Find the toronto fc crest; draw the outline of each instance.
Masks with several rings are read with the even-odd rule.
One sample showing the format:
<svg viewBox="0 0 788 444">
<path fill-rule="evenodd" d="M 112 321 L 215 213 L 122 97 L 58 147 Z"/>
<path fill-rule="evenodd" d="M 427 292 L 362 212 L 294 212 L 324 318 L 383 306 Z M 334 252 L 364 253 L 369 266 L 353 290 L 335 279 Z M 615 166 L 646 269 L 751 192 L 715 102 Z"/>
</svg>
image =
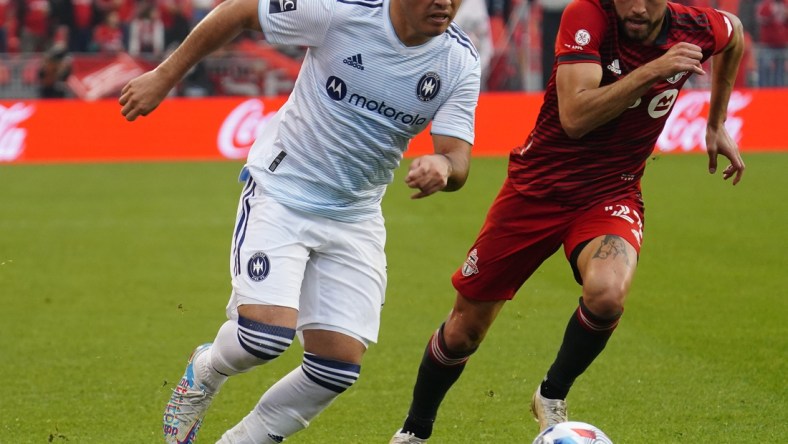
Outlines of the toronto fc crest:
<svg viewBox="0 0 788 444">
<path fill-rule="evenodd" d="M 477 250 L 473 249 L 464 263 L 461 270 L 463 276 L 468 277 L 479 272 L 477 264 L 478 261 Z"/>
</svg>

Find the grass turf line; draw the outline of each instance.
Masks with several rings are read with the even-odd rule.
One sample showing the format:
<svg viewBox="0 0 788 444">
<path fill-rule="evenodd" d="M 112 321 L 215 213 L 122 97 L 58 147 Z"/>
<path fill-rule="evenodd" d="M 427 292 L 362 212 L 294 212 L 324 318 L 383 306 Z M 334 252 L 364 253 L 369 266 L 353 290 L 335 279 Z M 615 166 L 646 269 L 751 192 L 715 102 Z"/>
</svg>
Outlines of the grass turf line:
<svg viewBox="0 0 788 444">
<path fill-rule="evenodd" d="M 241 185 L 236 182 L 238 163 L 157 163 L 152 164 L 20 165 L 0 167 L 0 369 L 5 389 L 0 401 L 0 443 L 76 442 L 81 443 L 160 443 L 160 415 L 193 347 L 212 338 L 221 322 L 229 288 L 227 264 L 232 226 Z M 707 172 L 704 155 L 661 156 L 650 162 L 644 181 L 647 220 L 643 252 L 623 321 L 603 355 L 576 384 L 569 398 L 570 417 L 600 426 L 618 444 L 707 442 L 788 441 L 786 394 L 786 274 L 788 154 L 748 154 L 746 176 L 736 188 Z M 454 297 L 448 277 L 462 261 L 505 174 L 505 159 L 474 159 L 467 188 L 413 202 L 403 182 L 405 168 L 400 169 L 383 202 L 388 230 L 389 289 L 382 317 L 381 341 L 367 353 L 359 382 L 313 422 L 313 426 L 288 440 L 293 443 L 385 443 L 406 414 L 416 368 L 428 336 L 447 314 Z M 537 429 L 528 412 L 529 397 L 551 361 L 580 292 L 561 253 L 550 259 L 505 308 L 485 342 L 443 404 L 431 443 L 530 443 Z M 248 412 L 267 386 L 301 362 L 298 344 L 280 359 L 251 373 L 235 377 L 218 396 L 201 433 L 200 441 L 212 442 Z"/>
</svg>

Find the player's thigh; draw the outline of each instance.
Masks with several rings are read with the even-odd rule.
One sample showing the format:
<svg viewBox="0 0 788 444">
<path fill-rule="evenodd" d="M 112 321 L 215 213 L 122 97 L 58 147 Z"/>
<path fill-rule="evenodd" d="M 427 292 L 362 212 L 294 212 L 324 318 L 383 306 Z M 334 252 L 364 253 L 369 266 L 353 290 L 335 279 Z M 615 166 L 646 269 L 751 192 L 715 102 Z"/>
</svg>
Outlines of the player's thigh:
<svg viewBox="0 0 788 444">
<path fill-rule="evenodd" d="M 246 193 L 242 194 L 238 217 L 234 232 L 230 260 L 232 294 L 227 313 L 234 314 L 238 305 L 257 304 L 286 307 L 298 310 L 300 293 L 306 265 L 309 258 L 309 247 L 307 243 L 310 221 L 259 192 L 258 188 L 252 187 Z"/>
<path fill-rule="evenodd" d="M 611 292 L 621 297 L 627 293 L 636 269 L 640 247 L 642 242 L 644 221 L 642 203 L 635 199 L 625 199 L 609 203 L 600 204 L 578 215 L 570 230 L 565 243 L 565 249 L 579 283 L 583 284 L 585 291 L 590 293 Z"/>
<path fill-rule="evenodd" d="M 542 263 L 560 248 L 571 214 L 556 204 L 536 199 L 526 198 L 509 185 L 507 181 L 489 211 L 479 236 L 471 247 L 464 263 L 453 275 L 452 282 L 459 293 L 467 298 L 485 301 L 507 300 L 512 299 L 517 291 Z"/>
<path fill-rule="evenodd" d="M 329 220 L 321 221 L 321 246 L 314 251 L 306 267 L 302 291 L 298 326 L 299 330 L 325 330 L 338 332 L 356 339 L 366 344 L 377 341 L 381 309 L 385 300 L 385 293 L 387 284 L 385 246 L 386 234 L 382 217 L 355 223 L 345 223 Z"/>
<path fill-rule="evenodd" d="M 607 234 L 593 239 L 583 248 L 578 257 L 578 269 L 583 280 L 583 295 L 587 302 L 611 303 L 617 305 L 622 305 L 631 285 L 637 266 L 637 251 L 632 245 L 619 235 L 613 234 Z"/>
</svg>

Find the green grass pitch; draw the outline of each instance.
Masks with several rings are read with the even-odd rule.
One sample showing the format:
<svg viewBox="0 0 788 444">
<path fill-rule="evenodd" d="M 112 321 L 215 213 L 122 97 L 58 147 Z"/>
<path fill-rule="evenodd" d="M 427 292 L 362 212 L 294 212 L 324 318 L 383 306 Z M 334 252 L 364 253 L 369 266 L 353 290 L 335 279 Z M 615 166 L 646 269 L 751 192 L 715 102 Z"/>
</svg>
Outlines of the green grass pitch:
<svg viewBox="0 0 788 444">
<path fill-rule="evenodd" d="M 206 163 L 1 166 L 0 177 L 0 443 L 160 443 L 160 419 L 166 401 L 194 346 L 212 339 L 222 321 L 229 291 L 228 250 L 240 186 L 235 180 L 239 163 Z M 788 442 L 787 339 L 788 154 L 748 154 L 745 178 L 736 188 L 707 172 L 704 155 L 660 156 L 650 162 L 644 182 L 647 211 L 645 244 L 625 315 L 608 348 L 576 384 L 568 399 L 571 419 L 587 421 L 604 429 L 616 444 Z M 427 338 L 447 314 L 455 297 L 448 277 L 461 263 L 505 174 L 505 158 L 478 158 L 473 161 L 470 181 L 463 190 L 412 202 L 401 167 L 383 203 L 388 229 L 389 287 L 379 343 L 367 352 L 359 382 L 289 443 L 386 443 L 406 413 L 415 372 Z M 580 292 L 561 253 L 550 259 L 505 308 L 485 342 L 443 404 L 431 444 L 478 443 L 529 444 L 538 431 L 528 412 L 529 398 L 553 357 Z M 300 345 L 294 345 L 283 357 L 269 365 L 232 379 L 218 396 L 201 432 L 200 442 L 211 443 L 246 414 L 269 385 L 300 362 Z"/>
</svg>

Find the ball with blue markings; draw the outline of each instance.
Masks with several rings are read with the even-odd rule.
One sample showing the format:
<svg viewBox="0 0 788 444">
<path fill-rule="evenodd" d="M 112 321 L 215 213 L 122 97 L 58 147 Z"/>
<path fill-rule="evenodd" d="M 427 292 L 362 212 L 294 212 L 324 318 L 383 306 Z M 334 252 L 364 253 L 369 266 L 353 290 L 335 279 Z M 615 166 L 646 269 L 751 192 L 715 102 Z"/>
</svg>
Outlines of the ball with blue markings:
<svg viewBox="0 0 788 444">
<path fill-rule="evenodd" d="M 612 444 L 610 438 L 600 429 L 590 424 L 576 421 L 563 422 L 547 428 L 538 435 L 533 442 L 533 444 Z"/>
</svg>

